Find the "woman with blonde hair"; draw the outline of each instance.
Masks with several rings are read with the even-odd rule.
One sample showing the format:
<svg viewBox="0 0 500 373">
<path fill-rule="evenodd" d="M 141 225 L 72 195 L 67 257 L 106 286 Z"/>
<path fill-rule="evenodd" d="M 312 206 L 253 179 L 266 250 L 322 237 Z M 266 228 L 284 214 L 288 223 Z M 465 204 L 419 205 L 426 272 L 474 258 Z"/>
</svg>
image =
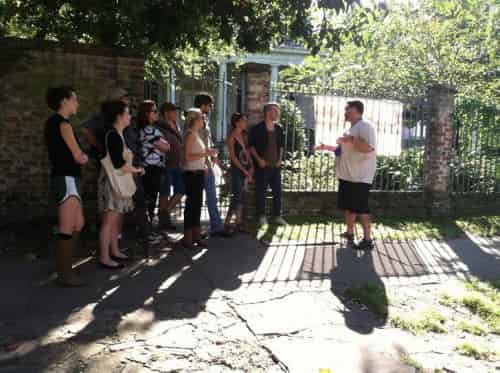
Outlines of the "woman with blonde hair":
<svg viewBox="0 0 500 373">
<path fill-rule="evenodd" d="M 200 221 L 203 196 L 204 177 L 207 165 L 207 157 L 213 157 L 218 155 L 217 150 L 207 148 L 199 133 L 204 125 L 202 112 L 196 108 L 192 108 L 185 113 L 184 158 L 184 162 L 183 166 L 186 191 L 186 199 L 184 213 L 184 237 L 182 241 L 184 247 L 194 249 L 198 246 L 203 247 L 207 247 L 207 242 L 201 238 L 201 225 Z"/>
</svg>

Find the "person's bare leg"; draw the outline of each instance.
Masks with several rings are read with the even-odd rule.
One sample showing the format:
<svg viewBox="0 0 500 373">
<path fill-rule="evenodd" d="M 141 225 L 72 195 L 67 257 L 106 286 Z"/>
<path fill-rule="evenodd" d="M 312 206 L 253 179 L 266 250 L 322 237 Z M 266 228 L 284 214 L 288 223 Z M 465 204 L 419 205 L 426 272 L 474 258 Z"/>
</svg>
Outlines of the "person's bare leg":
<svg viewBox="0 0 500 373">
<path fill-rule="evenodd" d="M 354 227 L 356 218 L 356 214 L 354 212 L 347 210 L 345 210 L 345 219 L 347 227 L 347 234 L 352 235 L 354 234 Z"/>
<path fill-rule="evenodd" d="M 117 263 L 111 260 L 110 255 L 110 247 L 112 238 L 113 230 L 113 221 L 112 212 L 106 211 L 103 215 L 100 234 L 100 262 L 107 265 L 117 265 Z"/>
<path fill-rule="evenodd" d="M 110 254 L 118 258 L 124 259 L 128 258 L 127 255 L 123 254 L 120 249 L 119 245 L 119 241 L 118 237 L 120 236 L 121 232 L 120 228 L 124 225 L 121 223 L 123 220 L 124 214 L 114 213 L 116 212 L 111 212 L 113 221 L 112 224 L 111 235 Z"/>
<path fill-rule="evenodd" d="M 225 228 L 226 227 L 229 227 L 231 224 L 233 214 L 231 210 L 229 209 L 226 216 L 224 223 Z"/>
<path fill-rule="evenodd" d="M 236 220 L 235 224 L 238 226 L 241 226 L 243 217 L 243 207 L 241 206 L 237 209 L 236 216 Z"/>
<path fill-rule="evenodd" d="M 79 235 L 79 232 L 83 226 L 84 222 L 80 199 L 74 197 L 70 197 L 58 207 L 59 225 L 59 235 L 58 244 L 56 250 L 56 267 L 58 274 L 58 281 L 61 286 L 81 286 L 85 283 L 80 280 L 73 270 L 72 265 L 73 256 L 75 241 L 72 234 Z"/>
<path fill-rule="evenodd" d="M 120 214 L 120 216 L 118 220 L 116 222 L 117 226 L 115 227 L 118 232 L 120 232 L 117 234 L 121 235 L 122 231 L 123 231 L 123 227 L 125 218 L 125 215 L 124 214 Z M 122 237 L 120 236 L 118 238 L 119 239 Z"/>
<path fill-rule="evenodd" d="M 183 195 L 181 194 L 175 194 L 168 202 L 167 209 L 169 212 L 174 209 L 181 200 Z"/>
<path fill-rule="evenodd" d="M 170 200 L 168 196 L 160 196 L 159 205 L 160 211 L 164 211 L 168 210 L 168 207 L 170 203 Z"/>
<path fill-rule="evenodd" d="M 370 215 L 368 214 L 360 214 L 360 220 L 363 228 L 364 238 L 365 239 L 367 240 L 371 240 L 371 228 Z"/>
</svg>

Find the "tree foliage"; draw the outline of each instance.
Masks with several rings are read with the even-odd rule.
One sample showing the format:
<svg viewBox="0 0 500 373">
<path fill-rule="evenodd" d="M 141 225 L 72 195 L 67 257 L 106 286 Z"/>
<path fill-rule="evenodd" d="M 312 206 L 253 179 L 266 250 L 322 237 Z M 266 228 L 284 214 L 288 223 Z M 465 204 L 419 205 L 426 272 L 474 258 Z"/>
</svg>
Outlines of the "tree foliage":
<svg viewBox="0 0 500 373">
<path fill-rule="evenodd" d="M 461 95 L 498 100 L 500 92 L 500 68 L 499 64 L 500 50 L 500 8 L 496 0 L 423 0 L 415 3 L 397 4 L 386 10 L 379 10 L 369 14 L 369 21 L 360 25 L 358 34 L 345 36 L 339 51 L 324 47 L 321 54 L 310 58 L 304 66 L 289 69 L 282 74 L 284 80 L 313 83 L 352 92 L 395 97 L 420 96 L 430 84 L 440 83 L 456 87 Z"/>
<path fill-rule="evenodd" d="M 1 0 L 0 5 L 0 31 L 5 35 L 21 35 L 26 37 L 95 43 L 103 45 L 127 47 L 149 51 L 156 48 L 168 52 L 189 47 L 206 51 L 210 41 L 218 41 L 251 51 L 265 50 L 274 44 L 279 44 L 285 39 L 299 40 L 314 49 L 319 43 L 318 34 L 325 36 L 330 32 L 349 32 L 353 30 L 333 29 L 327 21 L 319 26 L 314 23 L 313 13 L 318 6 L 326 12 L 340 12 L 348 10 L 357 0 L 318 1 L 308 0 L 214 0 L 207 1 L 187 0 L 164 1 L 156 0 L 139 1 L 129 0 L 104 1 L 100 0 Z"/>
</svg>

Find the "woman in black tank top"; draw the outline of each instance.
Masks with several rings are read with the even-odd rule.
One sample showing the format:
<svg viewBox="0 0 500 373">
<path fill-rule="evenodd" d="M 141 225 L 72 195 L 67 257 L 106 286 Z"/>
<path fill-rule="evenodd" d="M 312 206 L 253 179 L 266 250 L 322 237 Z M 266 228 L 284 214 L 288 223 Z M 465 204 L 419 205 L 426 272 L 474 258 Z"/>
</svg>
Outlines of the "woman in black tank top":
<svg viewBox="0 0 500 373">
<path fill-rule="evenodd" d="M 51 193 L 58 208 L 58 226 L 56 256 L 57 281 L 61 286 L 68 287 L 83 286 L 84 282 L 78 277 L 72 269 L 72 257 L 81 231 L 84 225 L 84 218 L 79 187 L 79 181 L 81 173 L 81 166 L 85 165 L 89 160 L 80 147 L 69 118 L 77 113 L 78 107 L 78 101 L 74 89 L 68 86 L 48 88 L 46 96 L 48 106 L 55 112 L 47 121 L 45 125 L 45 137 L 51 168 Z"/>
<path fill-rule="evenodd" d="M 235 228 L 241 231 L 243 203 L 245 184 L 248 182 L 253 182 L 253 164 L 247 146 L 247 139 L 246 132 L 248 124 L 246 115 L 239 113 L 234 113 L 231 118 L 231 125 L 232 129 L 226 141 L 227 143 L 231 165 L 230 171 L 231 175 L 231 186 L 232 194 L 230 206 L 225 221 L 225 227 L 227 231 L 232 231 L 231 221 L 234 215 L 236 215 Z"/>
</svg>

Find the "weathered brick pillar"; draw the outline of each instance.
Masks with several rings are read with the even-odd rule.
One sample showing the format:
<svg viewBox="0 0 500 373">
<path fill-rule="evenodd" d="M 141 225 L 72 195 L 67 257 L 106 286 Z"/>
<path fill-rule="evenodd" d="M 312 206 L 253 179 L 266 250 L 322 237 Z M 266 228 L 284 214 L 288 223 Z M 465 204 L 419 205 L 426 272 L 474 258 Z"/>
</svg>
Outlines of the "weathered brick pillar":
<svg viewBox="0 0 500 373">
<path fill-rule="evenodd" d="M 246 111 L 249 116 L 249 124 L 252 125 L 257 123 L 263 120 L 263 105 L 269 101 L 269 93 L 271 76 L 270 75 L 270 67 L 266 65 L 249 64 L 245 66 L 246 78 L 246 103 L 245 105 Z"/>
<path fill-rule="evenodd" d="M 445 216 L 451 214 L 451 203 L 449 190 L 450 180 L 450 166 L 453 138 L 453 125 L 452 116 L 454 109 L 454 99 L 456 91 L 452 88 L 440 85 L 435 85 L 430 90 L 431 121 L 427 129 L 424 158 L 424 188 L 426 209 L 429 216 Z"/>
</svg>

